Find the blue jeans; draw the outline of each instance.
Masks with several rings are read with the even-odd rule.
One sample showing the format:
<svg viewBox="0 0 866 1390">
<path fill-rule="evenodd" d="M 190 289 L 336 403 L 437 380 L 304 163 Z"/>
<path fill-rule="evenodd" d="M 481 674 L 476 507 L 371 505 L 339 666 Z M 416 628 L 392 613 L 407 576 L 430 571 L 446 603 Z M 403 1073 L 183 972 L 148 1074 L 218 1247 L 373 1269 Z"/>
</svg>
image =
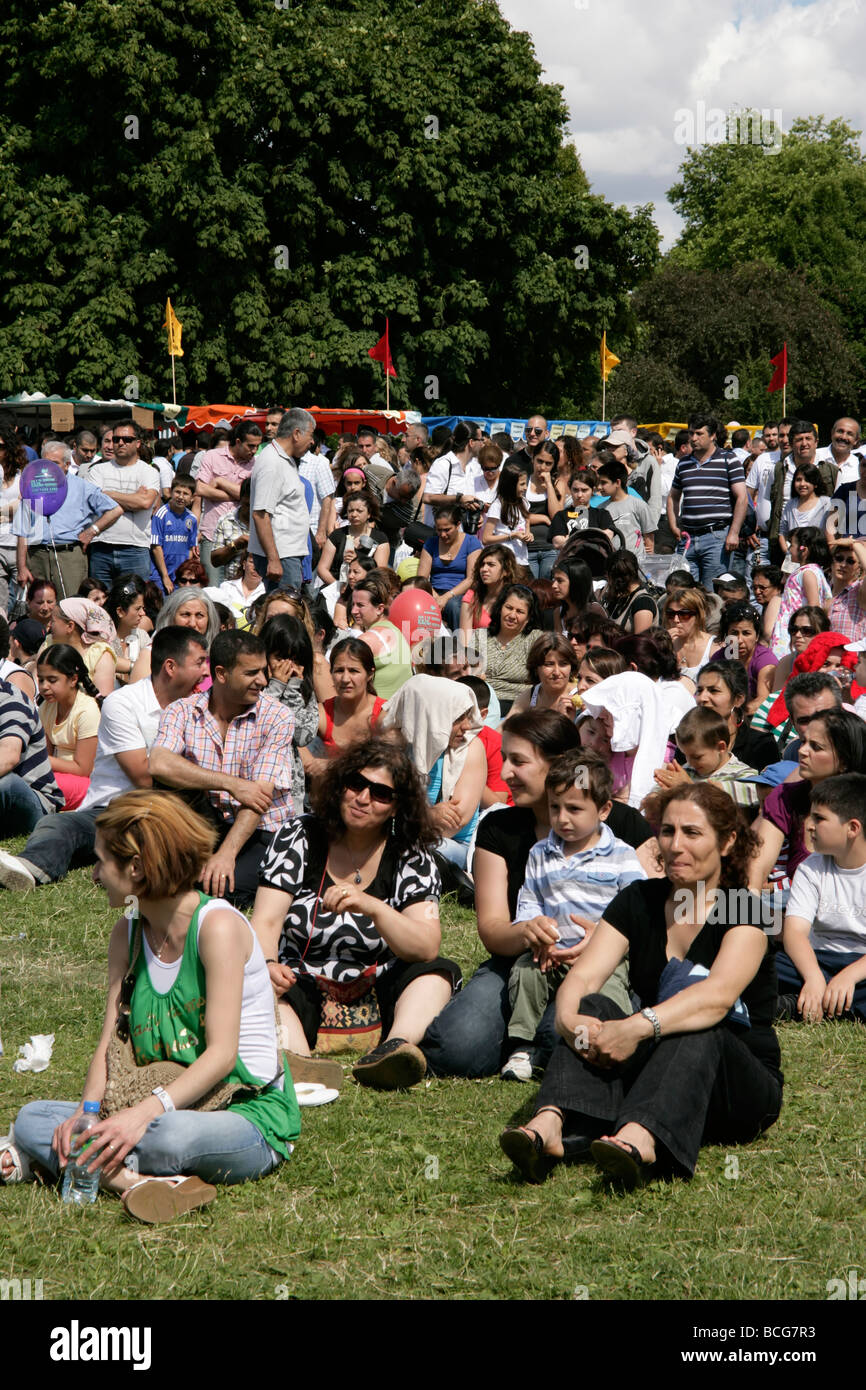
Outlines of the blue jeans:
<svg viewBox="0 0 866 1390">
<path fill-rule="evenodd" d="M 450 838 L 441 839 L 434 848 L 446 859 L 465 871 L 472 842 L 471 838 L 463 842 Z"/>
<path fill-rule="evenodd" d="M 462 597 L 453 597 L 447 600 L 443 610 L 443 617 L 446 624 L 453 632 L 459 632 L 462 603 Z"/>
<path fill-rule="evenodd" d="M 10 772 L 0 778 L 0 821 L 3 837 L 10 837 L 30 832 L 39 821 L 46 816 L 46 810 L 42 802 L 29 785 L 20 775 Z"/>
<path fill-rule="evenodd" d="M 69 811 L 44 815 L 34 828 L 19 856 L 33 872 L 38 882 L 55 882 L 66 875 L 75 856 L 81 856 L 80 862 L 94 863 L 95 824 L 97 816 L 107 807 L 94 806 L 85 810 Z"/>
<path fill-rule="evenodd" d="M 97 579 L 111 587 L 117 578 L 130 573 L 138 576 L 145 582 L 149 581 L 151 560 L 149 548 L 93 542 L 87 550 L 88 571 L 91 578 Z"/>
<path fill-rule="evenodd" d="M 555 548 L 551 547 L 536 551 L 528 550 L 528 566 L 534 578 L 548 579 L 552 574 L 558 552 Z"/>
<path fill-rule="evenodd" d="M 784 950 L 779 950 L 776 954 L 775 959 L 780 993 L 799 993 L 803 986 L 803 979 L 793 962 Z M 846 967 L 862 960 L 862 956 L 855 953 L 847 953 L 823 951 L 819 949 L 815 951 L 816 958 L 826 983 Z M 862 1021 L 866 1022 L 866 980 L 862 980 L 855 985 L 851 1011 Z"/>
<path fill-rule="evenodd" d="M 232 1184 L 261 1178 L 273 1171 L 283 1160 L 249 1120 L 228 1110 L 209 1112 L 182 1110 L 161 1115 L 151 1122 L 138 1144 L 125 1161 L 125 1166 L 134 1171 L 156 1176 L 195 1175 L 206 1181 Z M 17 1115 L 14 1128 L 15 1144 L 32 1160 L 58 1178 L 60 1173 L 57 1156 L 51 1147 L 54 1130 L 78 1109 L 75 1103 L 45 1100 L 26 1104 Z"/>
<path fill-rule="evenodd" d="M 481 965 L 460 993 L 452 999 L 430 1025 L 421 1043 L 431 1073 L 435 1075 L 452 1075 L 472 1078 L 497 1074 L 503 1062 L 507 1043 L 507 1027 L 510 1015 L 508 992 L 509 975 L 514 962 L 512 958 L 497 956 L 489 959 Z M 555 1001 L 551 1001 L 537 1033 L 535 1043 L 541 1055 L 540 1060 L 546 1062 L 556 1041 L 554 1026 Z"/>
<path fill-rule="evenodd" d="M 259 576 L 265 584 L 267 592 L 279 587 L 293 587 L 300 590 L 303 580 L 303 563 L 301 557 L 287 557 L 281 559 L 282 569 L 282 576 L 279 580 L 267 576 L 267 560 L 265 556 L 253 555 L 254 565 Z"/>
<path fill-rule="evenodd" d="M 738 551 L 727 551 L 723 545 L 729 528 L 725 525 L 718 530 L 692 538 L 687 553 L 683 541 L 678 542 L 676 554 L 686 554 L 690 570 L 695 580 L 712 592 L 712 581 L 727 572 L 745 578 L 745 556 Z"/>
</svg>

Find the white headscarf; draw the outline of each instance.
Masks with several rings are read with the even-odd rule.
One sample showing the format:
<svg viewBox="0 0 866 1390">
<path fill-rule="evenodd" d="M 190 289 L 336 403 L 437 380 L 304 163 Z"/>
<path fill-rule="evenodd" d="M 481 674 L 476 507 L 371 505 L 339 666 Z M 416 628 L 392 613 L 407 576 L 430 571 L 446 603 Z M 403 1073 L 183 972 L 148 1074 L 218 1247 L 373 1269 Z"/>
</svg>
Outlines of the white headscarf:
<svg viewBox="0 0 866 1390">
<path fill-rule="evenodd" d="M 422 674 L 411 677 L 387 703 L 377 723 L 377 729 L 398 728 L 408 741 L 412 760 L 425 782 L 437 759 L 444 753 L 441 799 L 447 801 L 455 788 L 465 764 L 468 747 L 483 725 L 473 691 L 448 678 Z M 456 750 L 448 749 L 454 722 L 471 710 L 473 723 Z"/>
<path fill-rule="evenodd" d="M 628 804 L 638 809 L 646 796 L 656 788 L 654 773 L 664 762 L 671 721 L 670 709 L 666 707 L 663 693 L 655 682 L 641 673 L 629 671 L 608 678 L 589 688 L 583 695 L 584 705 L 591 715 L 597 715 L 601 709 L 607 710 L 613 717 L 612 752 L 625 752 L 636 749 L 632 772 Z"/>
</svg>

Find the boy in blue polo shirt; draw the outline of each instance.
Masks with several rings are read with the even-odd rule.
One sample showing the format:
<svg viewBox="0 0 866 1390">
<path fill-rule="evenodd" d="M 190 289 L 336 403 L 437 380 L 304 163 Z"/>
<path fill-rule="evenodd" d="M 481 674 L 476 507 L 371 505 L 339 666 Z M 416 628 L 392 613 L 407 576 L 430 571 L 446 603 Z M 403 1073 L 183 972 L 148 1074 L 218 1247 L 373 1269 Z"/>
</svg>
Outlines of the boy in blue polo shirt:
<svg viewBox="0 0 866 1390">
<path fill-rule="evenodd" d="M 196 546 L 198 525 L 196 517 L 190 509 L 196 490 L 195 480 L 189 475 L 177 474 L 172 482 L 168 502 L 157 509 L 151 520 L 151 580 L 159 585 L 166 594 L 171 593 L 174 587 L 174 577 L 179 566 L 188 559 Z"/>
<path fill-rule="evenodd" d="M 533 1042 L 544 1012 L 575 958 L 573 951 L 603 916 L 611 900 L 629 883 L 647 877 L 633 849 L 615 836 L 605 822 L 612 808 L 613 777 L 606 760 L 594 752 L 579 748 L 553 759 L 546 780 L 551 832 L 530 850 L 524 884 L 518 896 L 515 922 L 537 921 L 556 928 L 559 939 L 553 947 L 538 947 L 517 957 L 509 975 L 509 1000 L 512 1011 L 507 1029 L 511 1054 L 500 1072 L 504 1080 L 531 1081 L 534 1063 Z M 600 991 L 631 1011 L 626 961 L 621 964 Z"/>
</svg>

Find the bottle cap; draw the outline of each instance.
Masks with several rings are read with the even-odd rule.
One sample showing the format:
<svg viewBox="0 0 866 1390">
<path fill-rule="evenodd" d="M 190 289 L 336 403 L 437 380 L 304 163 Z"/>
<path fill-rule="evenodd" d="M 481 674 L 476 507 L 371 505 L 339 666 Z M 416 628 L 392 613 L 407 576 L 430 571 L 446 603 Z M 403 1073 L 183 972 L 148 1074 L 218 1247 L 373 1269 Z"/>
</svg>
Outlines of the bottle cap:
<svg viewBox="0 0 866 1390">
<path fill-rule="evenodd" d="M 100 1102 L 92 1101 L 85 1101 L 83 1104 L 84 1113 L 99 1113 L 100 1107 Z"/>
</svg>

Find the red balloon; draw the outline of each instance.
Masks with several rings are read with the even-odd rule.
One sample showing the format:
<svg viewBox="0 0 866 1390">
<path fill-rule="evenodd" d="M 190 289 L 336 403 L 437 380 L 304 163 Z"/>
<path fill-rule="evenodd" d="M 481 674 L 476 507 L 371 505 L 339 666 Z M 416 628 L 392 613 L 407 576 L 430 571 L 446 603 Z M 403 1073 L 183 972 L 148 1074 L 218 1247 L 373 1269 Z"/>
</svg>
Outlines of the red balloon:
<svg viewBox="0 0 866 1390">
<path fill-rule="evenodd" d="M 388 620 L 401 630 L 411 645 L 427 635 L 438 633 L 442 622 L 440 609 L 434 597 L 423 590 L 411 588 L 400 593 L 391 605 L 388 614 Z"/>
</svg>

